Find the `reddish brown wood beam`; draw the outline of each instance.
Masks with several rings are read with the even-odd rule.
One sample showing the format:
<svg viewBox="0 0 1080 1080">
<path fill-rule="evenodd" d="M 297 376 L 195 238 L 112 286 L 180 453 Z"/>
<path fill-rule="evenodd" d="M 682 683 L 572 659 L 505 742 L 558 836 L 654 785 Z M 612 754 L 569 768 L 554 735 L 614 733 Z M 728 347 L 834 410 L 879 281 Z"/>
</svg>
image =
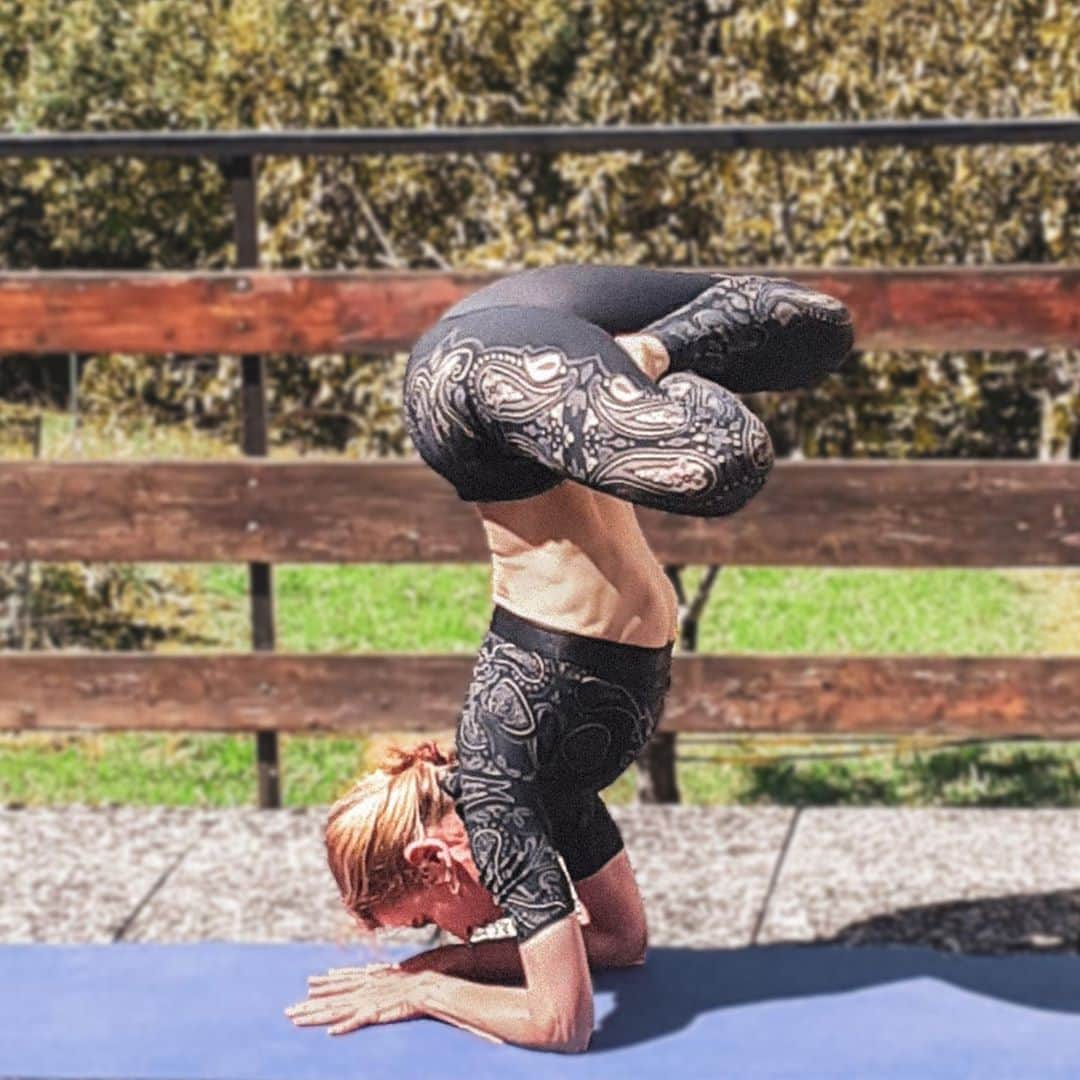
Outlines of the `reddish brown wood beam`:
<svg viewBox="0 0 1080 1080">
<path fill-rule="evenodd" d="M 454 728 L 471 675 L 472 657 L 456 655 L 176 655 L 20 653 L 0 656 L 0 730 L 169 730 L 322 732 L 433 731 Z M 663 723 L 666 730 L 690 732 L 810 732 L 836 734 L 919 734 L 969 737 L 1038 736 L 1052 738 L 1080 738 L 1080 657 L 1024 658 L 960 658 L 936 657 L 840 658 L 785 656 L 721 656 L 679 655 Z"/>
<path fill-rule="evenodd" d="M 406 349 L 447 307 L 500 274 L 424 272 L 216 273 L 8 273 L 0 273 L 0 353 L 31 354 L 122 352 L 158 354 L 355 352 Z M 860 349 L 1000 349 L 1080 346 L 1080 268 L 1055 266 L 798 269 L 773 268 L 767 272 L 786 275 L 838 295 L 853 309 Z"/>
<path fill-rule="evenodd" d="M 790 275 L 842 299 L 854 314 L 858 349 L 997 350 L 1080 346 L 1080 268 L 1056 266 L 1006 266 L 986 268 L 973 267 L 835 270 L 804 276 L 799 271 Z"/>
<path fill-rule="evenodd" d="M 419 462 L 261 462 L 252 459 L 224 462 L 0 462 L 0 560 L 230 562 L 483 562 L 489 557 L 476 507 L 459 500 L 450 484 Z M 918 566 L 1080 566 L 1080 464 L 992 461 L 827 461 L 778 464 L 762 493 L 732 517 L 708 519 L 641 509 L 638 516 L 660 562 L 737 565 Z"/>
</svg>

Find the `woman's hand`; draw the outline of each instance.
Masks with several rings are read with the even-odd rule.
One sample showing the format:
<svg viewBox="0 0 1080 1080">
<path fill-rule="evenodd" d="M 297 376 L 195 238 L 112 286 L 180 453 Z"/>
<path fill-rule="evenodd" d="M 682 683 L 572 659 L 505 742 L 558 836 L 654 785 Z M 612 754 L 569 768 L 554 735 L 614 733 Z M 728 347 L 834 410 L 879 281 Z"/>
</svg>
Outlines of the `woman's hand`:
<svg viewBox="0 0 1080 1080">
<path fill-rule="evenodd" d="M 420 974 L 402 971 L 396 964 L 377 963 L 360 967 L 331 969 L 326 976 L 312 976 L 309 980 L 309 999 L 285 1009 L 285 1014 L 298 1026 L 330 1025 L 328 1035 L 344 1034 L 366 1026 L 415 1019 L 423 1015 L 418 1004 Z"/>
<path fill-rule="evenodd" d="M 313 975 L 308 977 L 309 997 L 324 996 L 328 993 L 334 993 L 338 989 L 352 988 L 365 976 L 398 967 L 398 965 L 384 962 L 377 962 L 360 966 L 332 968 L 324 975 Z"/>
</svg>

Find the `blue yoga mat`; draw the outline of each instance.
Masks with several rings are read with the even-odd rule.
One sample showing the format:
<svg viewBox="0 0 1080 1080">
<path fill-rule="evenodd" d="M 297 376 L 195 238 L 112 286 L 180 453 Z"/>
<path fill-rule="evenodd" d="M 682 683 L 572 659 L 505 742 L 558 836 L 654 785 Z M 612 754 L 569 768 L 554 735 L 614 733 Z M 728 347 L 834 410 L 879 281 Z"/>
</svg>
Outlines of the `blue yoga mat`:
<svg viewBox="0 0 1080 1080">
<path fill-rule="evenodd" d="M 412 1021 L 329 1038 L 323 1028 L 295 1028 L 282 1013 L 287 1005 L 305 998 L 307 975 L 373 959 L 360 947 L 209 943 L 192 945 L 0 946 L 0 1076 L 56 1080 L 343 1080 L 390 1077 L 588 1078 L 689 1080 L 700 1077 L 931 1078 L 1050 1078 L 1080 1077 L 1080 958 L 1069 956 L 963 957 L 906 948 L 779 947 L 735 950 L 652 949 L 646 967 L 595 975 L 597 1028 L 587 1054 L 568 1056 L 495 1045 L 434 1020 Z M 380 960 L 409 954 L 400 950 L 380 953 Z"/>
</svg>

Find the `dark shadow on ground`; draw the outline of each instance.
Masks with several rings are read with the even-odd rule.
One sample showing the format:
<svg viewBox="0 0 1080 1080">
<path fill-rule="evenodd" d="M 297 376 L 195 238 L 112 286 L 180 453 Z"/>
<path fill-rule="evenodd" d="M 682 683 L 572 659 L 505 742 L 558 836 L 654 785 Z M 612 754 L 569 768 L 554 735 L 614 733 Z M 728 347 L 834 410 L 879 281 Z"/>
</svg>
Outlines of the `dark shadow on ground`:
<svg viewBox="0 0 1080 1080">
<path fill-rule="evenodd" d="M 887 758 L 801 760 L 781 760 L 746 767 L 745 785 L 740 797 L 747 802 L 788 806 L 900 806 L 913 805 L 945 807 L 1073 807 L 1080 804 L 1080 780 L 1075 749 L 1069 743 L 1049 743 L 1033 739 L 1030 745 L 1022 740 L 948 748 Z"/>
<path fill-rule="evenodd" d="M 847 945 L 919 945 L 954 953 L 994 955 L 1017 953 L 1080 953 L 1080 889 L 1029 895 L 1017 895 L 968 901 L 957 901 L 914 907 L 886 913 L 847 925 L 827 943 Z"/>
<path fill-rule="evenodd" d="M 832 940 L 803 944 L 780 944 L 738 949 L 651 948 L 645 967 L 596 974 L 596 990 L 614 992 L 616 1006 L 593 1037 L 593 1049 L 615 1049 L 670 1035 L 689 1026 L 701 1014 L 754 1003 L 838 993 L 922 978 L 944 982 L 973 993 L 1031 1008 L 1080 1015 L 1080 936 L 1080 892 L 1065 892 L 933 905 L 883 915 L 845 927 Z"/>
</svg>

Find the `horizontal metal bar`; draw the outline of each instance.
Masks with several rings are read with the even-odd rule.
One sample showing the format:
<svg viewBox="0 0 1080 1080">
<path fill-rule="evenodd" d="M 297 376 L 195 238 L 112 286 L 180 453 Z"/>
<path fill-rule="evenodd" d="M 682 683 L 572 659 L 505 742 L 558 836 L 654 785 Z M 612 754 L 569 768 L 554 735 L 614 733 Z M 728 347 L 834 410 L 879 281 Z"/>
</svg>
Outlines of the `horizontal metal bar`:
<svg viewBox="0 0 1080 1080">
<path fill-rule="evenodd" d="M 809 149 L 889 145 L 920 146 L 994 143 L 1080 142 L 1080 116 L 1013 119 L 966 119 L 816 123 L 701 124 L 666 125 L 482 127 L 403 129 L 88 132 L 0 134 L 0 157 L 78 158 L 111 156 L 228 158 L 240 155 L 311 155 L 566 152 L 587 153 L 620 150 L 668 151 L 672 150 Z"/>
</svg>

